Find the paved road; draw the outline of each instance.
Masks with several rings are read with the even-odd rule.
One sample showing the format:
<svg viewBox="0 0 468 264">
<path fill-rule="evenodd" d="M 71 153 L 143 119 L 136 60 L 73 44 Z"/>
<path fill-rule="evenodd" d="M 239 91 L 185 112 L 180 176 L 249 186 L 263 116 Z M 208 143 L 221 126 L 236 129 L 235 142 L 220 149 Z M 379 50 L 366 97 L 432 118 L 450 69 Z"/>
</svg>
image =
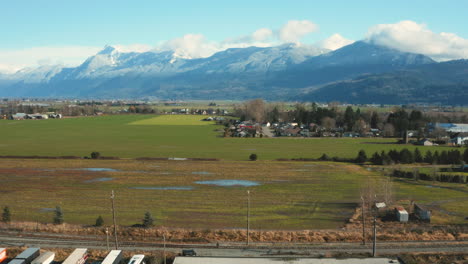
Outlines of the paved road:
<svg viewBox="0 0 468 264">
<path fill-rule="evenodd" d="M 181 252 L 181 248 L 192 248 L 201 256 L 236 256 L 255 257 L 264 256 L 287 255 L 314 256 L 335 252 L 350 253 L 370 253 L 372 250 L 371 243 L 364 246 L 359 243 L 331 243 L 309 244 L 274 244 L 256 243 L 252 244 L 247 248 L 245 244 L 239 243 L 227 243 L 220 245 L 218 249 L 215 244 L 168 244 L 165 250 L 177 253 Z M 106 240 L 96 236 L 68 238 L 62 235 L 56 235 L 50 234 L 46 236 L 39 236 L 36 234 L 8 234 L 2 233 L 0 236 L 0 247 L 25 246 L 31 247 L 60 248 L 71 248 L 84 247 L 92 249 L 107 249 Z M 437 241 L 435 242 L 384 242 L 378 244 L 378 253 L 383 254 L 394 254 L 424 252 L 451 252 L 464 253 L 468 252 L 468 241 Z M 136 242 L 122 241 L 119 246 L 120 249 L 127 250 L 141 250 L 146 251 L 163 250 L 163 245 L 158 242 Z M 110 247 L 115 246 L 111 241 Z"/>
<path fill-rule="evenodd" d="M 262 128 L 262 132 L 265 136 L 270 137 L 270 138 L 275 136 L 275 135 L 270 128 L 270 127 L 265 126 L 267 125 L 263 125 Z"/>
</svg>

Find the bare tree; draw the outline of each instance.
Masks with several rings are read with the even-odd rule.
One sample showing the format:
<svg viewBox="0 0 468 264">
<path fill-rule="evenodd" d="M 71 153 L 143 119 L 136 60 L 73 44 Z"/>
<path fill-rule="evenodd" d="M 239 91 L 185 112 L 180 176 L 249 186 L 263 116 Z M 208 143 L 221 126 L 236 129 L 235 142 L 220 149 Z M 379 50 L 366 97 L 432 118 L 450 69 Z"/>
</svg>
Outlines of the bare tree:
<svg viewBox="0 0 468 264">
<path fill-rule="evenodd" d="M 321 121 L 322 127 L 324 127 L 328 132 L 336 127 L 336 120 L 332 118 L 328 117 L 323 117 Z"/>
<path fill-rule="evenodd" d="M 383 132 L 383 136 L 388 137 L 393 137 L 395 134 L 395 129 L 393 125 L 389 123 L 388 123 L 384 125 Z"/>
<path fill-rule="evenodd" d="M 248 120 L 252 120 L 258 122 L 264 122 L 266 115 L 266 106 L 265 102 L 261 99 L 254 99 L 256 100 L 252 100 L 245 103 L 244 104 L 245 119 Z"/>
</svg>

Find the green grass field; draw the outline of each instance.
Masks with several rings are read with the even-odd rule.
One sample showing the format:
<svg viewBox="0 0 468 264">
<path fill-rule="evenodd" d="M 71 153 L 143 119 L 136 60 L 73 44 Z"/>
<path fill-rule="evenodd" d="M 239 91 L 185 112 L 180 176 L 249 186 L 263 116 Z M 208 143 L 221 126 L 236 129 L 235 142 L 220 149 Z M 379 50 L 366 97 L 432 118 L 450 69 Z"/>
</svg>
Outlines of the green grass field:
<svg viewBox="0 0 468 264">
<path fill-rule="evenodd" d="M 359 166 L 341 163 L 315 162 L 286 162 L 266 161 L 262 162 L 234 161 L 206 162 L 184 161 L 148 161 L 122 160 L 118 161 L 106 160 L 10 160 L 2 159 L 0 165 L 0 206 L 10 206 L 14 220 L 25 220 L 51 223 L 55 206 L 62 206 L 67 223 L 92 224 L 99 215 L 103 216 L 107 224 L 111 224 L 110 197 L 111 190 L 115 190 L 117 219 L 121 225 L 139 224 L 145 212 L 150 211 L 156 219 L 156 224 L 171 227 L 198 228 L 243 228 L 245 224 L 247 190 L 251 190 L 252 228 L 261 230 L 278 229 L 288 230 L 334 228 L 341 227 L 353 213 L 359 201 L 359 190 L 369 180 L 384 177 Z M 445 210 L 434 214 L 442 216 L 435 223 L 463 223 L 463 216 L 467 209 L 466 204 L 468 188 L 464 185 L 450 184 L 433 184 L 396 180 L 394 184 L 397 199 L 414 200 Z M 258 182 L 258 186 L 245 187 L 239 186 L 226 187 L 200 184 L 195 182 L 212 180 L 245 180 Z M 82 168 L 111 168 L 116 171 L 87 171 Z M 182 190 L 170 190 L 175 187 L 187 188 Z M 451 218 L 446 217 L 449 212 Z"/>
<path fill-rule="evenodd" d="M 0 155 L 88 156 L 92 151 L 98 151 L 105 156 L 116 156 L 124 158 L 143 157 L 171 157 L 218 158 L 222 161 L 201 162 L 188 161 L 86 160 L 42 160 L 0 159 L 0 206 L 11 206 L 14 219 L 44 222 L 50 222 L 53 214 L 50 210 L 57 205 L 63 206 L 66 221 L 71 223 L 92 224 L 99 215 L 103 216 L 106 222 L 110 224 L 110 190 L 116 190 L 117 216 L 120 224 L 129 225 L 139 223 L 146 211 L 151 211 L 155 217 L 158 225 L 192 228 L 242 228 L 245 223 L 247 189 L 251 190 L 252 206 L 252 229 L 304 229 L 335 228 L 341 226 L 353 212 L 359 200 L 359 190 L 368 178 L 381 179 L 382 175 L 359 166 L 343 163 L 305 162 L 279 162 L 273 160 L 280 158 L 317 158 L 323 154 L 348 158 L 355 157 L 360 148 L 366 150 L 369 156 L 375 151 L 415 147 L 393 144 L 394 139 L 346 138 L 221 138 L 220 127 L 211 122 L 200 121 L 204 116 L 170 115 L 161 116 L 147 115 L 119 115 L 111 116 L 19 121 L 0 120 Z M 468 189 L 466 185 L 407 181 L 399 179 L 394 183 L 397 199 L 414 200 L 435 207 L 435 223 L 463 223 L 467 211 Z M 258 182 L 258 186 L 251 187 L 202 185 L 195 182 L 208 180 L 248 180 Z M 111 168 L 118 171 L 86 171 L 81 168 Z M 259 161 L 254 162 L 246 161 L 251 153 L 258 153 Z M 423 150 L 443 149 L 443 147 L 419 147 Z M 190 189 L 165 190 L 165 188 L 181 187 Z"/>
<path fill-rule="evenodd" d="M 59 156 L 66 155 L 83 156 L 88 155 L 93 151 L 97 151 L 106 156 L 116 156 L 125 158 L 138 157 L 183 157 L 216 158 L 231 160 L 247 160 L 250 153 L 256 153 L 260 160 L 271 160 L 281 158 L 319 158 L 324 152 L 331 156 L 350 158 L 355 157 L 360 149 L 364 149 L 370 157 L 373 152 L 392 149 L 400 149 L 406 147 L 411 149 L 415 146 L 392 144 L 396 139 L 367 138 L 222 138 L 219 130 L 223 128 L 210 122 L 200 121 L 204 116 L 170 115 L 161 116 L 147 115 L 118 115 L 116 116 L 88 117 L 64 119 L 34 120 L 15 121 L 11 120 L 0 120 L 0 155 L 40 155 Z M 444 147 L 419 147 L 423 152 L 427 149 L 444 149 Z"/>
</svg>

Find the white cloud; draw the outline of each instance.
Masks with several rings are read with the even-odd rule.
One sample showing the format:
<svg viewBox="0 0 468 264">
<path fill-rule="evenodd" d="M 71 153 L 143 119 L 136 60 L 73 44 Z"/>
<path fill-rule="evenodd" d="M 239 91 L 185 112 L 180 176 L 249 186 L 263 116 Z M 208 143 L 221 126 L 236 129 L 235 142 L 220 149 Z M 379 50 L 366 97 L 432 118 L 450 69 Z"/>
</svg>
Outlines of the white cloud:
<svg viewBox="0 0 468 264">
<path fill-rule="evenodd" d="M 441 61 L 464 58 L 468 58 L 468 40 L 460 37 L 452 33 L 447 33 L 443 32 L 439 33 L 435 33 L 428 29 L 425 24 L 419 24 L 413 21 L 402 21 L 395 24 L 381 24 L 371 27 L 368 31 L 365 40 L 372 43 L 386 46 L 408 52 L 420 53 L 431 57 L 436 60 Z"/>
<path fill-rule="evenodd" d="M 310 21 L 306 20 L 298 21 L 300 20 L 291 20 L 293 21 L 288 21 L 279 31 L 279 39 L 284 42 L 288 42 L 298 43 L 301 38 L 310 33 L 314 32 L 318 30 L 318 26 Z"/>
<path fill-rule="evenodd" d="M 347 45 L 351 44 L 355 42 L 354 40 L 347 39 L 342 36 L 341 35 L 336 33 L 324 40 L 317 42 L 315 45 L 319 47 L 331 50 L 336 50 Z"/>
<path fill-rule="evenodd" d="M 243 48 L 252 46 L 261 47 L 269 47 L 278 45 L 282 43 L 289 43 L 291 42 L 299 44 L 299 40 L 306 35 L 317 30 L 319 28 L 315 24 L 307 20 L 300 21 L 294 20 L 288 22 L 278 30 L 274 30 L 266 28 L 261 28 L 248 35 L 241 36 L 232 38 L 228 38 L 221 42 L 213 42 L 207 41 L 204 35 L 200 34 L 187 34 L 182 37 L 167 41 L 156 47 L 155 50 L 173 50 L 178 57 L 187 58 L 195 58 L 208 57 L 217 52 L 232 48 Z"/>
<path fill-rule="evenodd" d="M 156 50 L 173 50 L 178 57 L 185 58 L 196 58 L 207 57 L 211 55 L 217 51 L 216 43 L 207 42 L 205 37 L 201 34 L 187 34 L 182 37 L 174 39 L 167 41 L 158 47 L 156 47 Z"/>
<path fill-rule="evenodd" d="M 1 68 L 6 68 L 13 69 L 13 71 L 26 67 L 36 67 L 42 65 L 62 64 L 68 66 L 76 66 L 80 64 L 88 57 L 97 53 L 102 48 L 87 46 L 49 46 L 45 47 L 35 47 L 27 49 L 9 50 L 0 50 L 0 63 L 4 66 Z"/>
<path fill-rule="evenodd" d="M 0 74 L 10 74 L 14 73 L 20 69 L 21 69 L 21 67 L 17 67 L 13 65 L 1 64 L 0 65 Z"/>
<path fill-rule="evenodd" d="M 271 29 L 265 28 L 261 28 L 252 33 L 252 39 L 255 41 L 264 41 L 269 39 L 273 36 L 273 32 Z"/>
</svg>

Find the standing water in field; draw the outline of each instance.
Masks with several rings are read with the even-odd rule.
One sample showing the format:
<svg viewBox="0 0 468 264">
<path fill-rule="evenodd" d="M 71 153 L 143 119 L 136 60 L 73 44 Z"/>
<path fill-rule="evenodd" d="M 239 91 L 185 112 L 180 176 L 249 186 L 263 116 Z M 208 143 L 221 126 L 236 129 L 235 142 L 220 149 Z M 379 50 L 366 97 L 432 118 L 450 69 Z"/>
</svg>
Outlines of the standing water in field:
<svg viewBox="0 0 468 264">
<path fill-rule="evenodd" d="M 194 189 L 193 187 L 189 186 L 149 186 L 145 187 L 130 187 L 130 189 L 145 190 L 190 190 Z"/>
<path fill-rule="evenodd" d="M 78 170 L 83 170 L 95 172 L 116 172 L 120 170 L 109 168 L 82 168 Z"/>
<path fill-rule="evenodd" d="M 203 171 L 194 171 L 196 172 L 192 172 L 192 174 L 197 175 L 211 175 L 212 173 L 211 172 Z"/>
<path fill-rule="evenodd" d="M 112 179 L 114 178 L 103 177 L 102 178 L 98 178 L 87 180 L 86 179 L 85 183 L 103 182 L 114 180 Z"/>
<path fill-rule="evenodd" d="M 213 185 L 225 187 L 238 186 L 248 187 L 253 186 L 257 186 L 261 184 L 259 183 L 254 181 L 242 180 L 211 180 L 207 181 L 197 181 L 194 183 L 198 184 Z"/>
</svg>

